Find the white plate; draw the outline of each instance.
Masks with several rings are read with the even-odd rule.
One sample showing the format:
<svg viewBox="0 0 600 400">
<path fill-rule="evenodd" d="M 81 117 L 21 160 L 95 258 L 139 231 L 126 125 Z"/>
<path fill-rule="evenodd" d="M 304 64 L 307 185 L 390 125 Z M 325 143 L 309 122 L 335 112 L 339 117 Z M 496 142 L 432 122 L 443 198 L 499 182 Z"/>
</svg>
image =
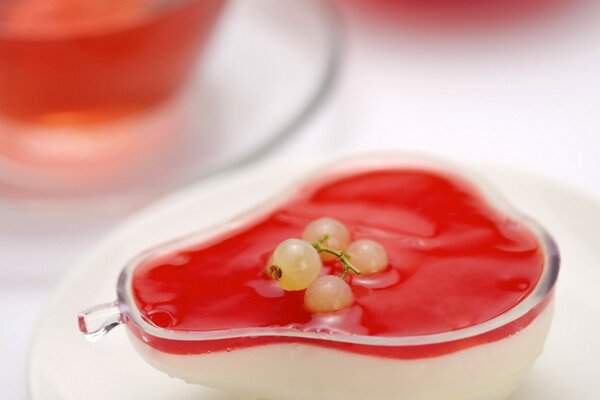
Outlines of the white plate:
<svg viewBox="0 0 600 400">
<path fill-rule="evenodd" d="M 32 400 L 99 400 L 162 399 L 181 400 L 198 398 L 219 400 L 228 398 L 219 393 L 170 378 L 146 365 L 131 348 L 122 326 L 97 343 L 88 343 L 77 330 L 76 313 L 86 307 L 115 299 L 116 279 L 123 263 L 135 254 L 153 244 L 212 225 L 235 215 L 277 192 L 315 163 L 305 161 L 280 165 L 264 165 L 214 178 L 205 183 L 176 193 L 132 218 L 92 250 L 65 278 L 45 311 L 38 328 L 31 353 L 29 377 Z M 600 236 L 596 233 L 600 222 L 600 202 L 557 182 L 518 171 L 479 165 L 475 168 L 519 208 L 543 223 L 555 237 L 562 251 L 563 265 L 558 287 L 556 318 L 544 353 L 512 400 L 597 400 L 600 350 L 597 339 L 600 328 L 600 268 Z"/>
</svg>

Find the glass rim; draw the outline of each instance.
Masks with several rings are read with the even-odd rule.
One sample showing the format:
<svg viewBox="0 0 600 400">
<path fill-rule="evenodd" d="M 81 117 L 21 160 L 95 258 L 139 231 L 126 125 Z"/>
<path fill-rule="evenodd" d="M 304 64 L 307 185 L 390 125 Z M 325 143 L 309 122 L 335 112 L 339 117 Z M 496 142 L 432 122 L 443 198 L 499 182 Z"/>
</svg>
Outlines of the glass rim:
<svg viewBox="0 0 600 400">
<path fill-rule="evenodd" d="M 132 322 L 144 333 L 157 338 L 178 341 L 209 341 L 263 337 L 280 337 L 326 341 L 363 345 L 397 347 L 433 345 L 467 339 L 485 334 L 515 322 L 530 312 L 543 302 L 555 287 L 560 267 L 560 256 L 557 244 L 547 231 L 538 223 L 515 208 L 483 180 L 449 163 L 422 157 L 405 156 L 400 159 L 396 156 L 380 155 L 376 157 L 370 156 L 362 158 L 351 157 L 348 165 L 339 166 L 340 160 L 335 161 L 335 167 L 325 168 L 324 179 L 330 178 L 355 171 L 364 171 L 386 167 L 410 167 L 437 172 L 446 176 L 455 176 L 474 187 L 485 200 L 497 211 L 520 223 L 534 234 L 544 253 L 543 270 L 534 289 L 509 310 L 482 323 L 464 328 L 432 334 L 397 336 L 375 336 L 339 333 L 305 332 L 289 327 L 261 327 L 228 329 L 204 331 L 176 330 L 158 327 L 147 322 L 142 316 L 132 296 L 133 272 L 140 262 L 148 257 L 169 253 L 177 249 L 187 248 L 215 235 L 229 231 L 234 227 L 254 220 L 269 212 L 273 204 L 280 204 L 293 195 L 298 187 L 307 183 L 307 179 L 287 186 L 295 189 L 284 196 L 276 196 L 253 211 L 238 216 L 217 226 L 209 227 L 198 232 L 151 248 L 141 253 L 126 264 L 120 273 L 117 285 L 117 302 L 120 312 L 127 322 Z M 319 166 L 316 170 L 323 174 L 324 166 Z M 302 176 L 311 176 L 310 171 Z"/>
</svg>

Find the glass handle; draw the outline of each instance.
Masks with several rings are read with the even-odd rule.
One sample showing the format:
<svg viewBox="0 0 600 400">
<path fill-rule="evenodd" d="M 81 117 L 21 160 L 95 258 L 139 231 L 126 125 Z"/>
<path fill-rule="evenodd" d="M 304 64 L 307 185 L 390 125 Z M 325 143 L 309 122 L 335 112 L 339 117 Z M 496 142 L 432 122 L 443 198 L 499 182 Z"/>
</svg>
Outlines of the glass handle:
<svg viewBox="0 0 600 400">
<path fill-rule="evenodd" d="M 89 341 L 95 342 L 105 335 L 114 328 L 124 322 L 123 314 L 121 312 L 118 306 L 118 301 L 107 303 L 95 306 L 83 311 L 78 314 L 78 323 L 79 329 Z"/>
</svg>

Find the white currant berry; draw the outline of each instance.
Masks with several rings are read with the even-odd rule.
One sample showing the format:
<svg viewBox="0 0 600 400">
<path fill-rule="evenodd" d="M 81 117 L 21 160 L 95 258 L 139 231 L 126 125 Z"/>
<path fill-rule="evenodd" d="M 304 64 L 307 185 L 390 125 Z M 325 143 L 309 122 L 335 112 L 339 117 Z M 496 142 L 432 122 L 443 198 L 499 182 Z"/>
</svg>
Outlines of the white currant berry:
<svg viewBox="0 0 600 400">
<path fill-rule="evenodd" d="M 272 263 L 269 269 L 269 275 L 278 281 L 280 287 L 287 291 L 301 290 L 306 289 L 320 274 L 322 267 L 321 260 L 318 253 L 311 244 L 303 240 L 292 238 L 284 241 L 277 246 L 272 256 Z"/>
<path fill-rule="evenodd" d="M 359 239 L 350 244 L 346 251 L 350 255 L 352 264 L 359 268 L 362 274 L 367 275 L 376 273 L 385 270 L 389 264 L 387 252 L 381 244 L 373 240 L 367 239 Z"/>
<path fill-rule="evenodd" d="M 350 235 L 345 225 L 336 219 L 325 217 L 314 220 L 307 225 L 304 230 L 302 235 L 303 239 L 309 242 L 317 242 L 327 235 L 327 239 L 322 244 L 327 247 L 337 250 L 342 251 L 346 250 L 350 242 Z M 325 262 L 337 261 L 337 257 L 335 255 L 325 252 L 320 253 L 321 259 Z"/>
<path fill-rule="evenodd" d="M 305 290 L 304 303 L 306 309 L 311 312 L 333 312 L 348 307 L 354 303 L 354 295 L 350 286 L 346 281 L 335 275 L 324 275 L 319 277 Z"/>
</svg>

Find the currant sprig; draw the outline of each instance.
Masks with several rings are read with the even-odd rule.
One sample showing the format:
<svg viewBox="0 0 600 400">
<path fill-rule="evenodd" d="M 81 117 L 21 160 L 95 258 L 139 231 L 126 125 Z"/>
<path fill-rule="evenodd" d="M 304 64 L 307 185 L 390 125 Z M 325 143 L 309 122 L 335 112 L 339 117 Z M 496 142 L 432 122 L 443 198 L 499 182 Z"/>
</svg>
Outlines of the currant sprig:
<svg viewBox="0 0 600 400">
<path fill-rule="evenodd" d="M 303 232 L 302 239 L 291 238 L 282 242 L 276 247 L 266 268 L 267 274 L 277 281 L 280 287 L 288 291 L 297 291 L 306 289 L 304 296 L 304 305 L 307 310 L 313 312 L 327 312 L 336 311 L 349 306 L 354 302 L 354 295 L 351 287 L 346 280 L 349 271 L 359 274 L 372 274 L 384 270 L 388 264 L 387 254 L 384 247 L 376 241 L 365 239 L 360 239 L 350 243 L 350 235 L 346 226 L 339 221 L 332 218 L 320 218 L 309 223 Z M 322 262 L 331 262 L 340 260 L 344 268 L 341 276 L 331 275 L 321 275 L 322 267 Z"/>
<path fill-rule="evenodd" d="M 334 249 L 324 245 L 324 242 L 329 239 L 329 235 L 325 234 L 322 238 L 317 241 L 310 243 L 316 250 L 319 254 L 324 253 L 332 254 L 338 258 L 342 263 L 344 268 L 341 277 L 342 281 L 346 278 L 348 271 L 351 270 L 358 275 L 361 275 L 361 270 L 352 264 L 350 260 L 351 256 L 343 251 Z"/>
</svg>

